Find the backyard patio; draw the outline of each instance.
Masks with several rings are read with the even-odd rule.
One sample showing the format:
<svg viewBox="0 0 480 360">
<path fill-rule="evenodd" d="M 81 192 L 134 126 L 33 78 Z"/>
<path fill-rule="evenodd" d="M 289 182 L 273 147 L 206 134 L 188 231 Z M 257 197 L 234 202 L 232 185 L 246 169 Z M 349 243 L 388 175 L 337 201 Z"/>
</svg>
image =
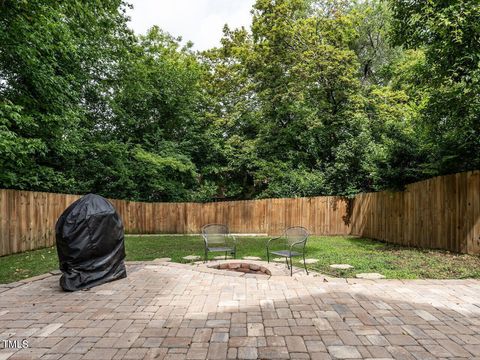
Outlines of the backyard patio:
<svg viewBox="0 0 480 360">
<path fill-rule="evenodd" d="M 0 269 L 0 360 L 41 359 L 61 360 L 148 359 L 453 359 L 480 357 L 480 265 L 478 233 L 478 171 L 429 180 L 407 186 L 406 192 L 361 194 L 351 201 L 334 197 L 279 199 L 210 203 L 144 203 L 112 200 L 127 231 L 143 235 L 125 235 L 127 277 L 95 287 L 85 286 L 88 291 L 64 292 L 59 284 L 59 258 L 55 247 L 54 224 L 60 213 L 79 196 L 0 190 L 0 207 L 7 215 L 0 223 L 2 238 Z M 291 228 L 289 224 L 297 224 L 309 230 L 300 239 L 302 254 L 294 259 L 292 277 L 280 250 L 271 242 L 269 264 L 266 250 L 269 239 Z M 218 248 L 207 246 L 203 224 L 229 224 L 236 234 L 236 245 Z M 460 185 L 464 179 L 472 201 L 459 197 L 445 185 L 439 193 L 446 203 L 465 204 L 454 207 L 424 207 L 421 212 L 412 208 L 411 203 L 426 204 L 439 199 L 435 191 L 424 192 L 435 184 L 450 184 L 453 180 Z M 384 278 L 375 280 L 358 278 L 366 273 Z M 229 252 L 236 259 L 224 259 Z M 123 227 L 119 239 L 123 243 Z M 304 263 L 303 249 L 308 262 Z"/>
<path fill-rule="evenodd" d="M 326 0 L 201 0 L 3 1 L 0 7 L 0 360 L 111 360 L 358 359 L 381 360 L 480 359 L 480 1 Z"/>
<path fill-rule="evenodd" d="M 58 273 L 42 275 L 35 279 L 0 286 L 0 338 L 14 340 L 28 339 L 28 349 L 0 349 L 0 359 L 273 359 L 326 359 L 385 358 L 408 359 L 469 358 L 480 356 L 480 285 L 479 280 L 375 280 L 345 279 L 320 276 L 273 276 L 242 274 L 198 266 L 156 260 L 151 262 L 129 262 L 127 278 L 84 291 L 65 293 L 58 287 Z"/>
</svg>

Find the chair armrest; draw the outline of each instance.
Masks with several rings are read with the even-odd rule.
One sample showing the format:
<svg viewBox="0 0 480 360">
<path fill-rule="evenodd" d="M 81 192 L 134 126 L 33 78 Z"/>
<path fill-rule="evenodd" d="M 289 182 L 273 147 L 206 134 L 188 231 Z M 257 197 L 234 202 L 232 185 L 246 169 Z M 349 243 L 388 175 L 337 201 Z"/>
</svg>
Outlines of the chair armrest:
<svg viewBox="0 0 480 360">
<path fill-rule="evenodd" d="M 290 251 L 291 251 L 293 247 L 299 245 L 303 244 L 304 248 L 306 244 L 306 240 L 308 239 L 306 239 L 301 241 L 291 244 L 293 245 L 290 245 Z"/>
<path fill-rule="evenodd" d="M 272 238 L 267 241 L 266 247 L 268 248 L 270 244 L 271 241 L 277 240 L 283 238 L 280 236 L 278 237 Z"/>
</svg>

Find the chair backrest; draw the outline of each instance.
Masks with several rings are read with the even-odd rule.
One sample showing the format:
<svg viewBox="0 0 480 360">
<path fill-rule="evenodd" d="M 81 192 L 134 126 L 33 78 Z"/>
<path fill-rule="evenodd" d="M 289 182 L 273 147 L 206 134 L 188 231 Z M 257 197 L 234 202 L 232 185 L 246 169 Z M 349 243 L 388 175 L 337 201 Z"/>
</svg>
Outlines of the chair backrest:
<svg viewBox="0 0 480 360">
<path fill-rule="evenodd" d="M 305 245 L 309 235 L 308 231 L 306 228 L 298 226 L 293 226 L 295 227 L 290 227 L 285 230 L 284 235 L 286 239 L 286 246 L 290 246 L 295 243 L 304 242 L 304 246 Z"/>
<path fill-rule="evenodd" d="M 207 244 L 225 244 L 229 235 L 229 231 L 227 226 L 222 224 L 208 224 L 202 227 L 202 235 Z"/>
</svg>

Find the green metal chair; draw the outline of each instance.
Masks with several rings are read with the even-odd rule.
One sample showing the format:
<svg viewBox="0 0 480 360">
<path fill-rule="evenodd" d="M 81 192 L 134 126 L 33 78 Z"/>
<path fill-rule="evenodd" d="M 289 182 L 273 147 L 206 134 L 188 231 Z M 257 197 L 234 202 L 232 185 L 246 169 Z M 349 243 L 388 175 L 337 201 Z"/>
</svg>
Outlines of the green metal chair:
<svg viewBox="0 0 480 360">
<path fill-rule="evenodd" d="M 282 236 L 270 239 L 267 243 L 266 247 L 267 253 L 267 260 L 269 263 L 270 257 L 270 253 L 281 257 L 285 257 L 286 263 L 291 272 L 291 276 L 293 275 L 292 262 L 292 257 L 299 256 L 303 256 L 304 267 L 308 276 L 308 271 L 306 266 L 305 257 L 305 248 L 307 240 L 309 235 L 308 230 L 303 227 L 297 226 L 293 227 L 290 227 L 285 230 Z M 270 245 L 272 241 L 275 242 L 281 242 L 282 249 L 274 251 L 270 250 Z"/>
<path fill-rule="evenodd" d="M 236 255 L 236 238 L 230 234 L 227 226 L 222 224 L 208 224 L 202 227 L 202 236 L 204 241 L 205 247 L 205 262 L 209 261 L 208 260 L 208 252 L 225 252 L 225 259 L 227 258 L 227 254 L 230 253 L 235 259 Z"/>
</svg>

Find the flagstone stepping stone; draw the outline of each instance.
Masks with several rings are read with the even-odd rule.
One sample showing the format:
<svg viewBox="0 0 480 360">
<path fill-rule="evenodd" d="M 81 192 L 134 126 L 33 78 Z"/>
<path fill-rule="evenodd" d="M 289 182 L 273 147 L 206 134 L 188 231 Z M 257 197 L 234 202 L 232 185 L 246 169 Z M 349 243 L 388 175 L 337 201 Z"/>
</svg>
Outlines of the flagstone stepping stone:
<svg viewBox="0 0 480 360">
<path fill-rule="evenodd" d="M 318 259 L 308 258 L 309 259 L 305 259 L 305 263 L 308 264 L 314 264 L 319 262 L 319 260 Z"/>
<path fill-rule="evenodd" d="M 225 258 L 225 256 L 223 255 L 219 255 L 221 256 L 216 256 L 212 259 L 219 260 L 224 260 Z M 232 259 L 232 257 L 230 256 L 226 256 L 226 259 Z"/>
<path fill-rule="evenodd" d="M 285 258 L 275 258 L 271 259 L 272 261 L 277 262 L 285 262 Z"/>
<path fill-rule="evenodd" d="M 380 279 L 384 279 L 385 277 L 384 275 L 377 273 L 359 273 L 361 274 L 356 274 L 356 278 L 373 280 Z"/>
<path fill-rule="evenodd" d="M 331 267 L 330 268 L 334 269 L 338 269 L 345 270 L 354 268 L 354 267 L 348 264 L 333 264 L 329 266 Z"/>
<path fill-rule="evenodd" d="M 191 261 L 195 261 L 200 260 L 200 256 L 194 255 L 190 255 L 183 257 L 184 260 Z"/>
<path fill-rule="evenodd" d="M 253 256 L 244 256 L 243 259 L 246 260 L 258 261 L 263 260 L 259 257 Z"/>
</svg>

